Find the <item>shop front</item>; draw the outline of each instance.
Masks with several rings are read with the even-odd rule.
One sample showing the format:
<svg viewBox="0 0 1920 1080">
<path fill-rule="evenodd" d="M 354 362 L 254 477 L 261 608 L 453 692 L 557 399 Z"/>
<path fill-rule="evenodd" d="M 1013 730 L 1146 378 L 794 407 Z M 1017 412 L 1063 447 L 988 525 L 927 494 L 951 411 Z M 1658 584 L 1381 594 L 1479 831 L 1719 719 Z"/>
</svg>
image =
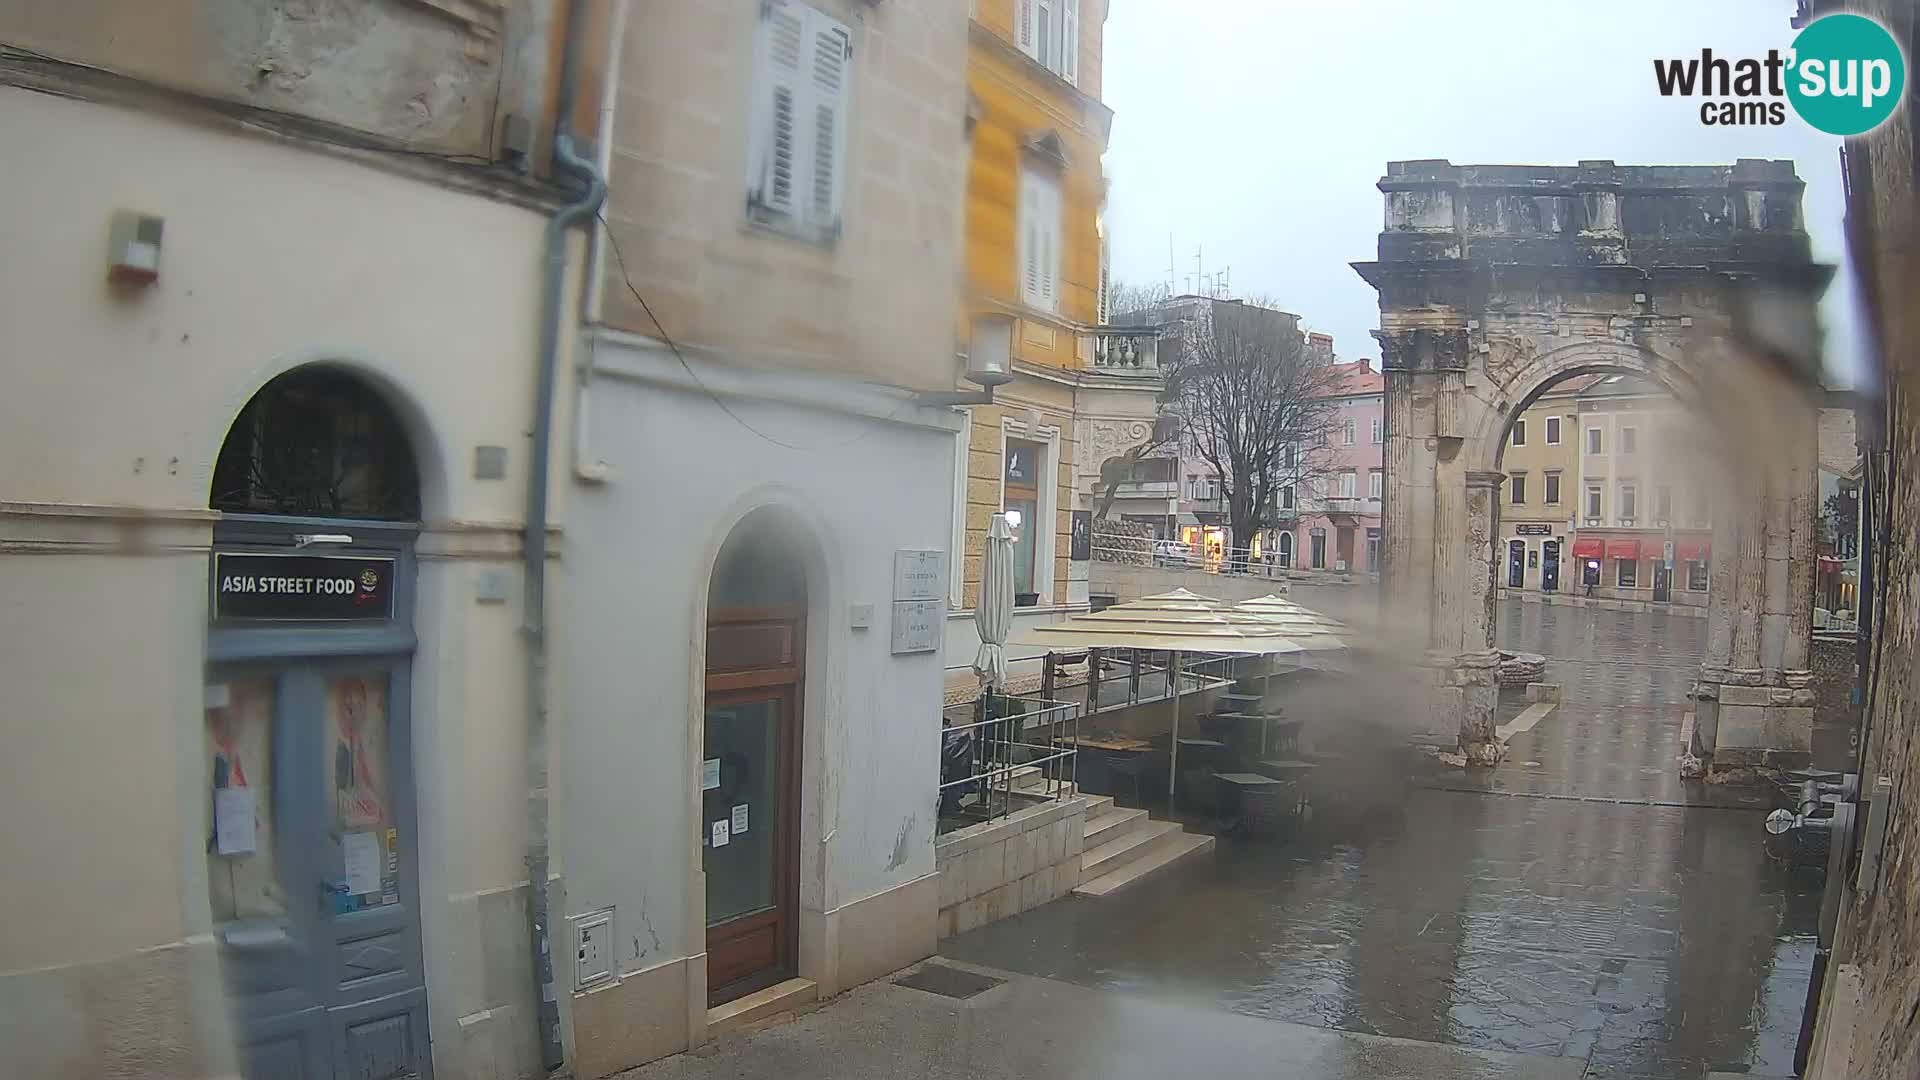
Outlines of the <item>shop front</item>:
<svg viewBox="0 0 1920 1080">
<path fill-rule="evenodd" d="M 235 421 L 217 460 L 210 503 L 221 514 L 211 554 L 203 748 L 206 818 L 204 875 L 241 1067 L 248 1076 L 399 1078 L 429 1074 L 426 979 L 423 967 L 411 720 L 415 540 L 419 530 L 419 481 L 407 439 L 383 402 L 353 375 L 307 367 L 279 377 L 260 390 Z"/>
</svg>

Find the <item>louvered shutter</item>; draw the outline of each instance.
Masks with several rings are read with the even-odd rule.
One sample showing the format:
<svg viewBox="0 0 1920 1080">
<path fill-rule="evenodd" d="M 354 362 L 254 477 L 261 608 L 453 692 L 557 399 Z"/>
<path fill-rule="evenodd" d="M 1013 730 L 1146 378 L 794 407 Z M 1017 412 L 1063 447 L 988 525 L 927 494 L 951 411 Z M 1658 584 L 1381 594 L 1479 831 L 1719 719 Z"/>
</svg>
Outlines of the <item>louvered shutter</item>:
<svg viewBox="0 0 1920 1080">
<path fill-rule="evenodd" d="M 838 229 L 846 158 L 846 117 L 850 95 L 852 39 L 849 28 L 816 12 L 810 12 L 806 65 L 807 107 L 800 120 L 806 129 L 803 143 L 807 150 L 807 159 L 804 218 L 813 225 L 829 231 Z"/>
<path fill-rule="evenodd" d="M 1039 234 L 1041 220 L 1037 181 L 1030 175 L 1022 175 L 1017 213 L 1021 239 L 1020 252 L 1023 302 L 1037 307 L 1041 302 L 1040 261 L 1041 244 Z"/>
<path fill-rule="evenodd" d="M 801 78 L 801 59 L 807 33 L 806 9 L 777 2 L 763 7 L 759 54 L 760 66 L 755 138 L 755 201 L 761 209 L 788 216 L 796 211 L 805 165 L 800 146 L 803 99 L 808 96 Z"/>
<path fill-rule="evenodd" d="M 1015 34 L 1018 47 L 1025 53 L 1038 59 L 1037 10 L 1037 0 L 1016 0 Z"/>
<path fill-rule="evenodd" d="M 1079 14 L 1080 0 L 1060 0 L 1064 3 L 1063 28 L 1061 36 L 1062 60 L 1060 73 L 1068 83 L 1078 86 L 1077 76 L 1079 51 Z"/>
</svg>

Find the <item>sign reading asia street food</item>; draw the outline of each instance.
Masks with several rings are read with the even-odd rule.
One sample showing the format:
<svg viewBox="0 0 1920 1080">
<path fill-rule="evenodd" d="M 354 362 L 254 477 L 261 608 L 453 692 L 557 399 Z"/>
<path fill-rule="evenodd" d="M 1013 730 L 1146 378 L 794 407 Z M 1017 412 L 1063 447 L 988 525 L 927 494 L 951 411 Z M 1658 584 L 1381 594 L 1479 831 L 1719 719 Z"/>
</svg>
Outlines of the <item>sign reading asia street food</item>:
<svg viewBox="0 0 1920 1080">
<path fill-rule="evenodd" d="M 217 552 L 214 558 L 215 616 L 221 619 L 304 621 L 383 620 L 391 618 L 394 604 L 395 559 L 378 557 Z"/>
</svg>

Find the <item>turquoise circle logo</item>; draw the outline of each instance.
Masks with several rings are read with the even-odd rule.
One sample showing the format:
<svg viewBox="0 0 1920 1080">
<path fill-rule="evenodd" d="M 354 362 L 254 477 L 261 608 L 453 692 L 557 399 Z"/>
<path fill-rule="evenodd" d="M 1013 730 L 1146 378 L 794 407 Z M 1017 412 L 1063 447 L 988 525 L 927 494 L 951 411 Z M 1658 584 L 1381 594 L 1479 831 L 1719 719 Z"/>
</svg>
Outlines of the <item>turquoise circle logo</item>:
<svg viewBox="0 0 1920 1080">
<path fill-rule="evenodd" d="M 1796 112 L 1812 126 L 1831 135 L 1850 136 L 1869 132 L 1890 117 L 1904 97 L 1907 64 L 1897 42 L 1885 28 L 1866 16 L 1834 13 L 1807 25 L 1794 40 L 1787 94 Z"/>
</svg>

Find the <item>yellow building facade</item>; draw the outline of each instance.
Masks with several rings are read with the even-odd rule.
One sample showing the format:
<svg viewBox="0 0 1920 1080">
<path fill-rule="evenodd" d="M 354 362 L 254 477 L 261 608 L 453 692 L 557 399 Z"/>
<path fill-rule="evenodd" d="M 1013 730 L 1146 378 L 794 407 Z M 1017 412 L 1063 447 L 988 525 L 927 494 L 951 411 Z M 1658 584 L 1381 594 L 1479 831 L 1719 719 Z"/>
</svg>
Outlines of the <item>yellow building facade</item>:
<svg viewBox="0 0 1920 1080">
<path fill-rule="evenodd" d="M 957 614 L 976 604 L 985 533 L 993 513 L 1006 511 L 1015 527 L 1016 619 L 1052 617 L 1087 604 L 1086 544 L 1074 560 L 1074 512 L 1089 510 L 1100 464 L 1149 438 L 1161 388 L 1151 331 L 1103 327 L 1106 272 L 1100 221 L 1107 187 L 1101 164 L 1113 116 L 1100 99 L 1102 35 L 1108 0 L 978 0 L 970 22 L 965 268 L 961 321 L 976 338 L 984 324 L 1009 337 L 1013 381 L 996 388 L 994 404 L 971 407 L 956 462 L 955 558 L 950 602 Z M 949 636 L 949 674 L 962 673 L 971 645 L 958 620 Z"/>
</svg>

